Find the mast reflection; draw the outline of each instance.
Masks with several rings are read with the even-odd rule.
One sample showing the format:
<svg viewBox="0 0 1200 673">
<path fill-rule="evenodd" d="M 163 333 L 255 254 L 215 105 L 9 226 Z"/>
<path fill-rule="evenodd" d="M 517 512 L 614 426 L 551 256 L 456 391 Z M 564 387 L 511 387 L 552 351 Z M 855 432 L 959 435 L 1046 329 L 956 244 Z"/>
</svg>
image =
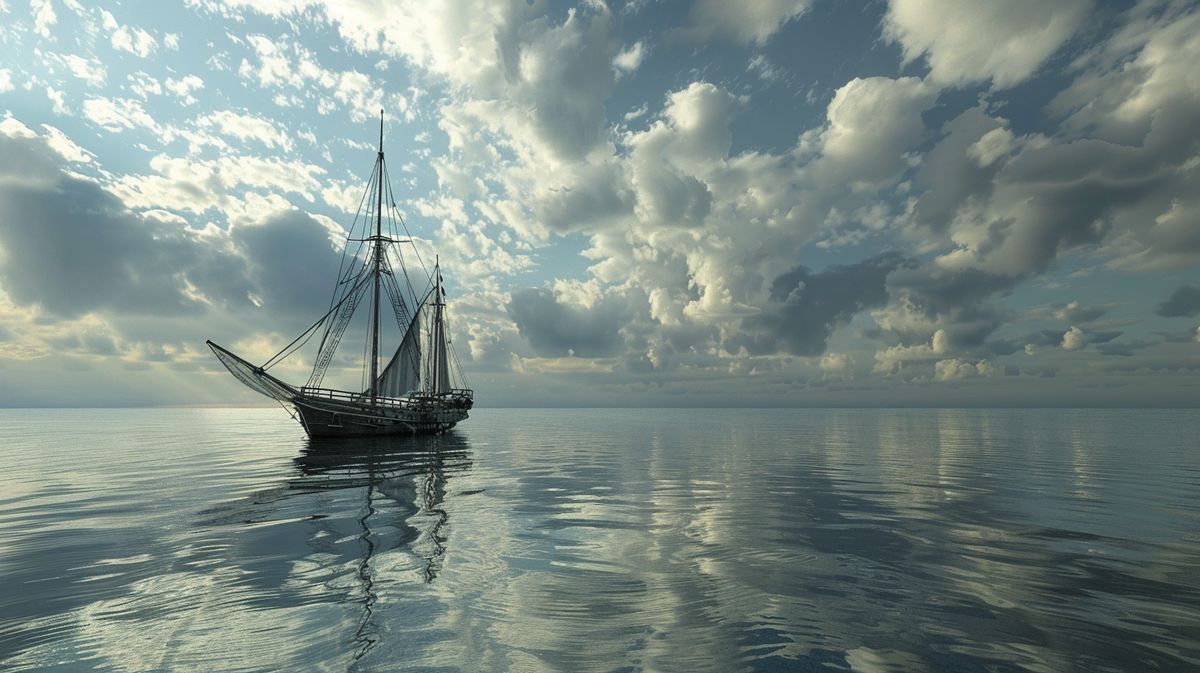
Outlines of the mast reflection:
<svg viewBox="0 0 1200 673">
<path fill-rule="evenodd" d="M 372 559 L 378 553 L 401 545 L 424 561 L 420 576 L 425 583 L 432 583 L 441 571 L 448 540 L 448 513 L 444 507 L 449 477 L 470 469 L 469 445 L 464 438 L 452 431 L 438 435 L 365 437 L 351 439 L 311 438 L 293 461 L 300 475 L 288 482 L 290 489 L 307 492 L 363 488 L 364 504 L 361 516 L 357 518 L 362 555 L 356 565 L 356 574 L 362 588 L 363 615 L 355 634 L 356 661 L 373 648 L 378 639 L 374 632 L 373 613 L 379 596 L 375 586 L 377 570 L 372 566 Z M 391 547 L 371 530 L 372 521 L 385 508 L 407 513 L 400 522 L 384 520 L 383 525 L 401 530 L 401 534 Z M 390 509 L 385 502 L 389 501 L 396 506 Z"/>
</svg>

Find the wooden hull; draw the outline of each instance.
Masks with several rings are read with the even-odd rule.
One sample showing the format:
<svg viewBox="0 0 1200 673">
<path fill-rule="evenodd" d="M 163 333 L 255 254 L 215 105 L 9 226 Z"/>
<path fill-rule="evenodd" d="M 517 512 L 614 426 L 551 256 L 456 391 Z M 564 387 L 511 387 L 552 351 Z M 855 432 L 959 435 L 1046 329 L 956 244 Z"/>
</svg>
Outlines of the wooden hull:
<svg viewBox="0 0 1200 673">
<path fill-rule="evenodd" d="M 292 400 L 292 405 L 297 411 L 299 419 L 310 437 L 343 437 L 389 435 L 410 435 L 442 432 L 451 428 L 469 416 L 466 409 L 449 405 L 433 404 L 420 408 L 337 401 L 327 399 L 298 396 Z"/>
</svg>

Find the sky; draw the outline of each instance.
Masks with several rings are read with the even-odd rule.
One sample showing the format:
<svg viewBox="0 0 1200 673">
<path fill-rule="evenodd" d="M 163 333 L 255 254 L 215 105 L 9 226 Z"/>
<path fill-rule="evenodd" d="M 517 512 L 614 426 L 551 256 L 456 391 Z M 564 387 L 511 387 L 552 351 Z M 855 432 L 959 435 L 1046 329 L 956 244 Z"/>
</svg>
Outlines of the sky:
<svg viewBox="0 0 1200 673">
<path fill-rule="evenodd" d="M 391 186 L 418 248 L 441 258 L 456 350 L 480 406 L 1200 406 L 1200 4 L 1192 2 L 837 0 L 506 2 L 502 0 L 204 0 L 85 3 L 74 0 L 0 0 L 0 406 L 242 405 L 259 400 L 225 372 L 203 343 L 208 338 L 261 363 L 326 311 L 342 248 L 373 165 L 382 107 Z M 299 357 L 274 372 L 302 383 L 312 362 Z"/>
</svg>

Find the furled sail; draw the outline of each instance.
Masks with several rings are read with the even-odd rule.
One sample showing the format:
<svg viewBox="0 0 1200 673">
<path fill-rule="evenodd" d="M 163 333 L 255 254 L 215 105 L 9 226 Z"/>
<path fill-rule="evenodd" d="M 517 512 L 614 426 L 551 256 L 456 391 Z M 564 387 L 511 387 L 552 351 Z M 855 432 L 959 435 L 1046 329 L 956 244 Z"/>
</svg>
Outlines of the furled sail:
<svg viewBox="0 0 1200 673">
<path fill-rule="evenodd" d="M 434 326 L 434 368 L 435 372 L 433 393 L 437 394 L 449 391 L 451 387 L 449 379 L 449 369 L 447 359 L 447 350 L 441 314 L 442 304 L 439 296 L 439 303 L 436 307 L 438 317 Z"/>
<path fill-rule="evenodd" d="M 376 382 L 375 393 L 380 396 L 391 397 L 400 397 L 419 389 L 419 380 L 421 356 L 420 351 L 420 310 L 414 317 L 401 343 L 390 361 Z"/>
</svg>

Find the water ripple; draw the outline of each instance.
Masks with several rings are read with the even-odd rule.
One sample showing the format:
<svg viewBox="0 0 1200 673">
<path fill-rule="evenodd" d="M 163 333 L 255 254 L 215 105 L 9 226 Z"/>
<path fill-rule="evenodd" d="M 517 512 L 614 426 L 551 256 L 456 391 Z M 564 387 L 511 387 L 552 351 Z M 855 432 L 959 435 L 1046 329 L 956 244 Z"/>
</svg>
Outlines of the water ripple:
<svg viewBox="0 0 1200 673">
<path fill-rule="evenodd" d="M 438 438 L 311 443 L 279 410 L 0 411 L 0 578 L 0 670 L 708 671 L 1200 671 L 1200 457 L 1194 449 L 1200 418 L 1188 411 L 545 411 L 477 410 L 464 426 Z"/>
</svg>

